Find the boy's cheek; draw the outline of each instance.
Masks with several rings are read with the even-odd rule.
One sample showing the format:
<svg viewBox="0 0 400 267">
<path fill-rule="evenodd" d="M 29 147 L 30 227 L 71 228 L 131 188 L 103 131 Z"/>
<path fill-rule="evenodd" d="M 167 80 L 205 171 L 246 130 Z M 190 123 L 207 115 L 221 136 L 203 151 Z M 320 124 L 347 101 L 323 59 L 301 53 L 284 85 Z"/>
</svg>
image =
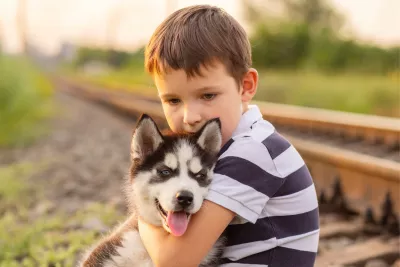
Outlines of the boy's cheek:
<svg viewBox="0 0 400 267">
<path fill-rule="evenodd" d="M 173 132 L 177 132 L 178 131 L 182 128 L 181 127 L 179 124 L 179 121 L 175 118 L 172 116 L 168 116 L 170 115 L 165 114 L 168 125 Z"/>
</svg>

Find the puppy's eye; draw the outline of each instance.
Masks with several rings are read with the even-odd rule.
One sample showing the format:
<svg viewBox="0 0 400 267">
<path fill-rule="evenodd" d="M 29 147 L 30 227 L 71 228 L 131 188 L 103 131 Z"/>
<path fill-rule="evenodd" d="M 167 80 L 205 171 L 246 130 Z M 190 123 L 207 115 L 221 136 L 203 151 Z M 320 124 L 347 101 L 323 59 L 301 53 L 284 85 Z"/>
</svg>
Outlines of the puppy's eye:
<svg viewBox="0 0 400 267">
<path fill-rule="evenodd" d="M 206 176 L 205 172 L 200 172 L 198 173 L 194 176 L 198 179 L 202 179 L 206 178 Z"/>
<path fill-rule="evenodd" d="M 159 175 L 163 177 L 167 177 L 171 175 L 172 172 L 170 170 L 166 169 L 161 169 L 163 170 L 159 170 L 158 173 Z"/>
</svg>

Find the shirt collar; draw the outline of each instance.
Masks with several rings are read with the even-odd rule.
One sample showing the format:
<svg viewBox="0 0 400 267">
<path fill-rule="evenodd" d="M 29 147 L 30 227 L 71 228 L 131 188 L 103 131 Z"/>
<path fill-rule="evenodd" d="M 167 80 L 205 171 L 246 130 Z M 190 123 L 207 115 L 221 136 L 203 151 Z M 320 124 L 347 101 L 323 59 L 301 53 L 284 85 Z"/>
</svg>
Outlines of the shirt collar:
<svg viewBox="0 0 400 267">
<path fill-rule="evenodd" d="M 242 134 L 250 130 L 252 125 L 257 121 L 261 119 L 262 119 L 262 115 L 257 105 L 249 105 L 247 111 L 243 114 L 242 115 L 238 125 L 233 134 L 232 137 Z"/>
</svg>

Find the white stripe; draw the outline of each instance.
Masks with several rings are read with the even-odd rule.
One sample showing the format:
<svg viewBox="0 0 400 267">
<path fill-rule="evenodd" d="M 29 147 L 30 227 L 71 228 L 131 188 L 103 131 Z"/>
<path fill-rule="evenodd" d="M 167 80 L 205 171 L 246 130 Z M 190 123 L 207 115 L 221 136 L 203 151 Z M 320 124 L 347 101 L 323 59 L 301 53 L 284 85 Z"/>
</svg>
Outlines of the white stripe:
<svg viewBox="0 0 400 267">
<path fill-rule="evenodd" d="M 282 177 L 277 170 L 273 161 L 266 147 L 261 143 L 259 143 L 250 138 L 243 138 L 234 142 L 229 148 L 229 149 L 222 154 L 219 159 L 221 159 L 230 156 L 238 157 L 249 161 L 265 171 L 277 177 Z"/>
<path fill-rule="evenodd" d="M 318 205 L 314 183 L 308 187 L 298 192 L 280 197 L 270 198 L 260 216 L 260 218 L 275 216 L 284 216 L 300 214 L 316 209 Z"/>
<path fill-rule="evenodd" d="M 249 256 L 275 248 L 278 244 L 276 237 L 267 240 L 259 241 L 258 241 L 229 246 L 224 249 L 223 258 L 227 258 L 233 261 L 236 261 Z"/>
<path fill-rule="evenodd" d="M 255 223 L 269 198 L 264 194 L 257 191 L 251 187 L 243 184 L 225 175 L 215 173 L 210 186 L 210 190 L 206 198 L 207 199 L 216 203 L 226 208 L 231 210 L 248 221 Z"/>
<path fill-rule="evenodd" d="M 261 143 L 263 141 L 275 132 L 275 129 L 269 122 L 265 121 L 260 121 L 253 125 L 252 132 L 251 130 L 250 136 L 255 140 Z"/>
<path fill-rule="evenodd" d="M 291 236 L 286 238 L 280 239 L 278 239 L 278 243 L 280 247 L 282 247 L 299 250 L 303 251 L 316 252 L 317 252 L 318 248 L 319 236 L 319 229 L 314 231 L 307 233 L 295 236 Z"/>
<path fill-rule="evenodd" d="M 277 171 L 281 176 L 281 177 L 285 177 L 302 167 L 305 164 L 302 158 L 296 149 L 292 146 L 291 146 L 274 159 L 274 161 Z"/>
<path fill-rule="evenodd" d="M 254 264 L 249 264 L 233 263 L 229 263 L 220 265 L 218 266 L 222 267 L 268 267 L 268 265 Z"/>
<path fill-rule="evenodd" d="M 314 231 L 299 235 L 293 236 L 288 237 L 280 239 L 272 238 L 267 240 L 251 242 L 227 247 L 225 249 L 222 257 L 227 258 L 233 261 L 236 261 L 249 256 L 272 249 L 278 246 L 302 251 L 317 252 L 318 247 L 319 235 L 319 229 Z"/>
</svg>

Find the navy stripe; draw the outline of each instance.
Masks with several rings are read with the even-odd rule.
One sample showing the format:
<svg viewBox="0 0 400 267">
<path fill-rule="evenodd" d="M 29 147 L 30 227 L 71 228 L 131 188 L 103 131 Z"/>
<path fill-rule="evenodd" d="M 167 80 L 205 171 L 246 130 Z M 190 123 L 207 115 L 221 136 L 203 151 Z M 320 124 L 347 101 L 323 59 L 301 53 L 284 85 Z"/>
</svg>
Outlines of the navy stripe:
<svg viewBox="0 0 400 267">
<path fill-rule="evenodd" d="M 276 248 L 259 253 L 246 257 L 237 261 L 232 261 L 226 258 L 222 259 L 223 263 L 232 263 L 249 264 L 253 264 L 268 265 L 268 267 L 313 267 L 315 262 L 316 256 L 315 252 L 304 251 L 287 248 L 281 247 L 276 247 Z"/>
<path fill-rule="evenodd" d="M 282 247 L 276 247 L 274 250 L 272 262 L 269 265 L 269 267 L 295 267 L 293 266 L 300 267 L 313 267 L 315 262 L 316 256 L 316 252 L 304 251 Z"/>
<path fill-rule="evenodd" d="M 280 239 L 291 236 L 300 235 L 319 229 L 319 217 L 318 208 L 317 208 L 308 212 L 300 214 L 283 216 L 277 216 L 267 217 L 257 220 L 255 224 L 250 223 L 229 225 L 226 230 L 227 238 L 227 246 L 231 246 L 246 243 L 267 240 L 274 237 Z"/>
<path fill-rule="evenodd" d="M 221 159 L 217 162 L 214 172 L 220 174 L 225 175 L 243 184 L 251 187 L 257 191 L 261 192 L 271 198 L 277 191 L 284 181 L 284 178 L 280 178 L 273 175 L 265 171 L 261 168 L 255 164 L 245 159 L 238 157 L 233 156 L 229 156 Z"/>
<path fill-rule="evenodd" d="M 270 153 L 272 159 L 274 159 L 281 154 L 291 146 L 291 144 L 282 136 L 279 133 L 275 131 L 269 136 L 264 140 L 262 142 Z"/>
<path fill-rule="evenodd" d="M 258 219 L 255 224 L 249 222 L 244 224 L 238 224 L 228 225 L 225 231 L 227 237 L 227 241 L 226 246 L 231 246 L 246 243 L 258 241 L 272 239 L 270 238 L 276 237 L 273 225 L 272 226 L 271 222 L 267 216 L 266 218 Z"/>
<path fill-rule="evenodd" d="M 276 236 L 279 239 L 291 236 L 299 235 L 319 229 L 319 212 L 317 207 L 311 211 L 299 214 L 294 215 L 282 216 L 277 216 L 269 217 L 273 226 L 275 226 Z"/>
<path fill-rule="evenodd" d="M 300 191 L 307 188 L 313 184 L 313 181 L 310 173 L 306 165 L 303 165 L 302 167 L 294 172 L 287 176 L 284 183 L 279 189 L 274 196 L 275 197 L 283 196 L 292 194 Z"/>
<path fill-rule="evenodd" d="M 274 252 L 275 249 L 271 249 L 271 250 L 264 251 L 256 254 L 251 255 L 247 257 L 240 259 L 236 261 L 229 260 L 228 258 L 224 258 L 220 261 L 222 261 L 222 264 L 231 263 L 251 264 L 259 264 L 268 265 L 272 262 L 273 258 L 272 259 Z"/>
<path fill-rule="evenodd" d="M 227 151 L 227 150 L 234 142 L 234 141 L 232 138 L 228 140 L 220 150 L 217 156 L 220 157 L 223 153 Z"/>
</svg>

